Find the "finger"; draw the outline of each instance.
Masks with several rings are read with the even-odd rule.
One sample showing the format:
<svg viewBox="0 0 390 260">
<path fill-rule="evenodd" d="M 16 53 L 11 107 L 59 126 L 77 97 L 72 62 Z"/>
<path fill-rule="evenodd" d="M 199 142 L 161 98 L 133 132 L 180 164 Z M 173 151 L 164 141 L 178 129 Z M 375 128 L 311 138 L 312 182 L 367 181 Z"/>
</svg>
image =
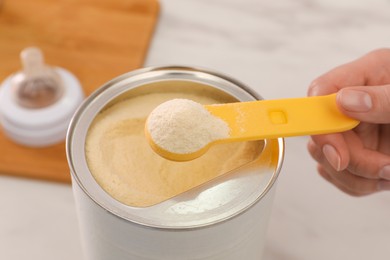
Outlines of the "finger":
<svg viewBox="0 0 390 260">
<path fill-rule="evenodd" d="M 310 139 L 307 144 L 307 148 L 309 152 L 313 159 L 320 163 L 322 162 L 324 157 L 322 152 L 318 145 L 315 144 L 313 140 Z"/>
<path fill-rule="evenodd" d="M 347 169 L 354 174 L 363 177 L 373 179 L 383 179 L 390 180 L 390 156 L 386 154 L 373 150 L 366 148 L 359 137 L 355 132 L 349 131 L 344 134 L 345 141 L 349 144 L 350 161 Z"/>
<path fill-rule="evenodd" d="M 390 190 L 390 181 L 382 180 L 377 180 L 367 179 L 353 174 L 346 170 L 339 172 L 334 170 L 324 156 L 320 148 L 311 140 L 309 140 L 308 145 L 308 149 L 311 155 L 319 164 L 317 168 L 320 175 L 329 182 L 331 183 L 344 192 L 353 196 L 361 196 L 366 195 L 382 190 Z"/>
<path fill-rule="evenodd" d="M 390 124 L 385 124 L 387 125 L 383 125 L 379 126 L 381 127 L 379 136 L 379 140 L 381 140 L 381 141 L 378 145 L 379 151 L 388 155 L 390 155 Z"/>
<path fill-rule="evenodd" d="M 371 52 L 351 62 L 344 64 L 333 69 L 314 80 L 310 85 L 308 91 L 308 96 L 324 95 L 338 92 L 342 88 L 350 86 L 379 85 L 390 83 L 390 70 L 389 66 L 390 62 L 390 49 L 383 48 Z"/>
<path fill-rule="evenodd" d="M 340 171 L 346 169 L 349 164 L 350 159 L 349 150 L 342 133 L 337 133 L 335 134 L 321 135 L 317 135 L 310 137 L 313 141 L 321 150 L 327 160 L 330 164 L 336 171 Z"/>
<path fill-rule="evenodd" d="M 345 88 L 339 91 L 337 95 L 337 103 L 340 109 L 343 113 L 360 121 L 364 122 L 382 124 L 386 123 L 390 123 L 390 85 L 383 85 L 381 86 L 369 86 L 351 87 Z"/>
<path fill-rule="evenodd" d="M 383 49 L 378 49 L 371 52 L 365 55 L 357 60 L 357 66 L 360 66 L 364 72 L 365 76 L 365 85 L 370 86 L 388 84 L 390 83 L 390 48 L 381 48 Z"/>
<path fill-rule="evenodd" d="M 313 159 L 317 161 L 319 165 L 322 165 L 327 168 L 331 168 L 335 171 L 336 171 L 333 167 L 329 162 L 329 161 L 325 156 L 321 147 L 316 144 L 311 140 L 308 143 L 308 150 Z"/>
<path fill-rule="evenodd" d="M 317 145 L 311 140 L 308 143 L 308 149 L 311 155 L 318 163 L 317 168 L 318 170 L 323 169 L 328 169 L 325 171 L 330 171 L 338 173 L 340 173 L 334 169 L 324 155 L 321 148 Z M 329 178 L 331 177 L 323 176 L 325 178 Z"/>
<path fill-rule="evenodd" d="M 336 93 L 342 88 L 346 86 L 360 86 L 365 84 L 365 80 L 363 71 L 360 67 L 356 65 L 356 62 L 352 62 L 339 66 L 333 69 L 314 80 L 310 85 L 308 89 L 308 96 L 314 96 L 325 95 L 329 94 Z"/>
<path fill-rule="evenodd" d="M 311 96 L 325 95 L 338 92 L 342 88 L 348 86 L 360 86 L 365 84 L 366 80 L 364 71 L 365 67 L 361 65 L 363 57 L 356 60 L 342 65 L 337 67 L 322 75 L 313 81 L 310 85 L 308 91 L 308 95 Z"/>
<path fill-rule="evenodd" d="M 358 176 L 370 179 L 381 179 L 390 180 L 390 156 L 376 151 L 365 148 L 357 134 L 353 132 L 344 133 L 345 137 L 345 140 L 349 145 L 347 157 L 348 157 L 347 165 L 343 168 Z M 320 164 L 328 168 L 332 167 L 336 172 L 338 167 L 335 167 L 334 159 L 332 157 L 326 149 L 321 148 L 322 144 L 318 144 L 313 140 L 317 137 L 312 137 L 308 144 L 308 149 L 312 157 Z"/>
<path fill-rule="evenodd" d="M 378 185 L 378 189 L 381 190 L 390 190 L 390 181 L 384 180 L 379 180 Z"/>
<path fill-rule="evenodd" d="M 347 171 L 340 172 L 336 172 L 331 168 L 327 168 L 323 166 L 319 166 L 318 169 L 319 174 L 325 179 L 332 184 L 342 191 L 352 196 L 364 196 L 383 190 L 388 190 L 389 187 L 384 184 L 385 181 L 375 180 L 363 178 L 352 174 Z"/>
<path fill-rule="evenodd" d="M 329 162 L 326 158 L 320 146 L 316 144 L 313 140 L 309 140 L 308 145 L 307 143 L 307 148 L 309 152 L 309 153 L 312 157 L 315 160 L 320 164 L 329 164 Z"/>
</svg>

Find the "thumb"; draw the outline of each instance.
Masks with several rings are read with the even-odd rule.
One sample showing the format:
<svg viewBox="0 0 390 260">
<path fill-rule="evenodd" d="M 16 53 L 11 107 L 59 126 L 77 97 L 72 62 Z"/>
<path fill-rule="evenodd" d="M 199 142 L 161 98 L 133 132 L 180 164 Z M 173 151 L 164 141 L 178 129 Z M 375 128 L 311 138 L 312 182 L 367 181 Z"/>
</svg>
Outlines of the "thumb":
<svg viewBox="0 0 390 260">
<path fill-rule="evenodd" d="M 341 111 L 345 114 L 360 121 L 364 122 L 380 124 L 385 123 L 390 123 L 390 85 L 383 85 L 381 86 L 370 86 L 348 87 L 342 89 L 338 92 L 337 97 L 337 103 Z"/>
</svg>

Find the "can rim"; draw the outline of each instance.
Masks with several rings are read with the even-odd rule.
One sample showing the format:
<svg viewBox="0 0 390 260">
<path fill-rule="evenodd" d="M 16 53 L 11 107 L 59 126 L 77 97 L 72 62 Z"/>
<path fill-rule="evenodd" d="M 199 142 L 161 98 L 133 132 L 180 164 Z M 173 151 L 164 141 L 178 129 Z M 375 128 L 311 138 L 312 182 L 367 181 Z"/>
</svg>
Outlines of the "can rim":
<svg viewBox="0 0 390 260">
<path fill-rule="evenodd" d="M 228 76 L 202 68 L 189 67 L 183 66 L 166 66 L 162 67 L 151 67 L 139 69 L 121 75 L 111 80 L 104 84 L 92 93 L 78 108 L 71 121 L 67 132 L 66 143 L 66 154 L 72 178 L 72 182 L 75 182 L 94 203 L 116 216 L 122 219 L 128 220 L 136 224 L 152 228 L 176 230 L 189 229 L 197 229 L 220 223 L 233 218 L 245 212 L 264 197 L 274 185 L 280 172 L 284 157 L 284 141 L 282 137 L 274 140 L 277 143 L 278 151 L 277 163 L 270 179 L 260 195 L 245 207 L 235 213 L 230 215 L 227 217 L 218 219 L 217 221 L 210 221 L 206 223 L 188 226 L 169 226 L 152 223 L 145 223 L 141 221 L 130 218 L 114 210 L 102 202 L 97 200 L 85 186 L 77 173 L 76 167 L 72 157 L 72 145 L 74 136 L 74 132 L 77 127 L 80 118 L 91 103 L 110 87 L 126 79 L 152 72 L 177 71 L 198 72 L 207 74 L 226 80 L 240 88 L 255 99 L 263 99 L 260 95 L 244 84 Z M 127 206 L 111 198 L 113 200 L 122 205 Z"/>
</svg>

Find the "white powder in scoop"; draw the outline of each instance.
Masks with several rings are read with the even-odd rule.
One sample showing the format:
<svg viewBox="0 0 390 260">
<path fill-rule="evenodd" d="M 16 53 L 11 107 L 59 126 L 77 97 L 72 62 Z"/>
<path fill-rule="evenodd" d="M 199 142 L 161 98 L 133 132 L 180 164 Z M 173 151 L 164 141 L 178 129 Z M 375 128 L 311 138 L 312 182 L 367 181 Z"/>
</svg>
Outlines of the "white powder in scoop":
<svg viewBox="0 0 390 260">
<path fill-rule="evenodd" d="M 195 152 L 206 146 L 208 144 L 216 140 L 229 137 L 230 129 L 226 122 L 219 118 L 214 116 L 200 104 L 191 100 L 185 99 L 172 99 L 156 107 L 148 117 L 147 126 L 151 137 L 156 144 L 167 151 L 179 154 L 187 154 Z"/>
</svg>

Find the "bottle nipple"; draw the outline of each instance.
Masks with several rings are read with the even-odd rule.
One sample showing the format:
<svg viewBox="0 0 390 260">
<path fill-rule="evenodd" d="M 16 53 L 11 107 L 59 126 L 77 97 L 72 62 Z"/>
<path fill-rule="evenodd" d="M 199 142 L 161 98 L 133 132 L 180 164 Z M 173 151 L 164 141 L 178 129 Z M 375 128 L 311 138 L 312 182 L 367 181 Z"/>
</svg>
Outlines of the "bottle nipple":
<svg viewBox="0 0 390 260">
<path fill-rule="evenodd" d="M 21 53 L 21 59 L 23 67 L 23 71 L 19 72 L 13 77 L 11 82 L 13 90 L 13 95 L 16 102 L 21 106 L 27 108 L 33 108 L 33 109 L 46 107 L 55 103 L 63 95 L 64 89 L 61 78 L 54 69 L 48 66 L 44 63 L 44 59 L 41 49 L 34 47 L 25 48 Z"/>
</svg>

